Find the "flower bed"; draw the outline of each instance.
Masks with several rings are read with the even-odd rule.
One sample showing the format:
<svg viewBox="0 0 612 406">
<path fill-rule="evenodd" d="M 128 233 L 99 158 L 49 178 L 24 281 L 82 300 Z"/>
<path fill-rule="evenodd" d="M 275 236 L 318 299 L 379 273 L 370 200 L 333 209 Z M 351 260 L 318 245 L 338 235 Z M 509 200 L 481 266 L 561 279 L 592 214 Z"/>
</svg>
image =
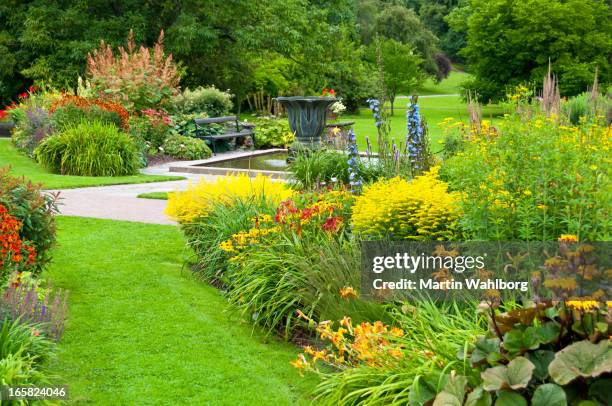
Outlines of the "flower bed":
<svg viewBox="0 0 612 406">
<path fill-rule="evenodd" d="M 609 343 L 612 302 L 605 302 L 603 290 L 584 298 L 554 278 L 547 280 L 547 287 L 563 291 L 567 301 L 503 301 L 491 294 L 485 302 L 394 301 L 386 304 L 359 298 L 360 276 L 359 243 L 364 240 L 459 241 L 463 239 L 494 241 L 558 241 L 562 244 L 609 239 L 609 140 L 612 129 L 596 118 L 573 125 L 562 118 L 523 106 L 520 114 L 508 116 L 497 129 L 483 120 L 472 126 L 450 125 L 460 130 L 440 161 L 432 156 L 421 136 L 426 133 L 414 102 L 408 115 L 409 124 L 405 151 L 393 144 L 372 171 L 378 177 L 366 177 L 355 167 L 356 145 L 351 145 L 345 168 L 346 180 L 321 182 L 322 166 L 316 164 L 325 153 L 310 153 L 299 158 L 299 182 L 288 186 L 263 187 L 271 180 L 227 180 L 232 186 L 207 182 L 170 198 L 169 210 L 180 223 L 197 255 L 194 269 L 210 282 L 222 287 L 227 297 L 244 319 L 304 345 L 304 351 L 292 364 L 302 372 L 317 373 L 322 380 L 315 393 L 317 404 L 419 405 L 576 404 L 583 400 L 605 405 L 605 388 L 612 373 L 612 350 Z M 562 251 L 579 264 L 588 245 L 567 247 Z M 384 113 L 372 102 L 380 128 L 384 126 Z M 550 259 L 541 265 L 543 269 L 562 266 Z M 386 143 L 383 129 L 378 140 Z"/>
</svg>

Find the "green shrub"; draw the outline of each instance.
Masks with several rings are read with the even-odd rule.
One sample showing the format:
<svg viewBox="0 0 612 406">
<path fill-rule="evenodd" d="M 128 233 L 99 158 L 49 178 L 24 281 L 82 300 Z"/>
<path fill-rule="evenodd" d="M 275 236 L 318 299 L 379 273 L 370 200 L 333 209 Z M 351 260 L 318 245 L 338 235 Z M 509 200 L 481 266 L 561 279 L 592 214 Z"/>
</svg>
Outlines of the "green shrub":
<svg viewBox="0 0 612 406">
<path fill-rule="evenodd" d="M 56 196 L 41 191 L 41 186 L 34 184 L 22 177 L 12 177 L 6 168 L 0 168 L 0 203 L 6 207 L 9 213 L 23 223 L 20 233 L 21 238 L 31 242 L 37 250 L 36 266 L 38 273 L 50 259 L 50 250 L 56 240 L 56 227 L 54 215 L 57 211 Z"/>
<path fill-rule="evenodd" d="M 248 122 L 255 125 L 255 144 L 256 148 L 264 148 L 279 147 L 283 148 L 291 144 L 295 137 L 289 126 L 287 119 L 279 119 L 272 117 L 258 117 Z"/>
<path fill-rule="evenodd" d="M 177 159 L 193 160 L 204 159 L 211 156 L 212 152 L 204 140 L 176 134 L 168 137 L 160 149 L 163 153 Z"/>
<path fill-rule="evenodd" d="M 527 120 L 512 116 L 501 123 L 496 130 L 492 129 L 468 142 L 465 149 L 444 163 L 441 173 L 452 189 L 461 192 L 461 204 L 464 215 L 460 222 L 470 239 L 507 241 L 522 240 L 548 241 L 556 239 L 563 234 L 577 235 L 582 240 L 603 241 L 610 239 L 610 184 L 608 159 L 610 142 L 609 131 L 605 126 L 586 124 L 580 127 L 568 127 L 542 116 L 537 116 Z"/>
<path fill-rule="evenodd" d="M 134 139 L 140 148 L 144 148 L 146 152 L 157 153 L 168 137 L 172 132 L 172 123 L 169 117 L 164 113 L 151 110 L 147 110 L 148 114 L 144 114 L 139 116 L 132 116 L 130 119 L 130 126 L 129 133 Z"/>
<path fill-rule="evenodd" d="M 562 103 L 562 112 L 565 117 L 567 117 L 570 123 L 576 125 L 580 124 L 581 117 L 588 122 L 592 122 L 598 119 L 597 116 L 606 117 L 609 109 L 612 109 L 612 98 L 599 95 L 594 98 L 591 92 L 585 92 L 573 97 Z"/>
<path fill-rule="evenodd" d="M 187 88 L 181 93 L 175 96 L 172 101 L 174 113 L 183 114 L 196 114 L 199 118 L 203 113 L 210 117 L 216 117 L 228 115 L 233 106 L 232 100 L 232 95 L 228 93 L 211 86 L 212 87 L 199 87 L 193 90 Z"/>
<path fill-rule="evenodd" d="M 123 176 L 135 174 L 139 166 L 139 155 L 133 140 L 126 134 L 121 132 L 115 127 L 96 122 L 90 123 L 83 122 L 78 125 L 70 128 L 52 137 L 47 138 L 35 151 L 36 159 L 55 173 L 82 176 Z"/>
</svg>

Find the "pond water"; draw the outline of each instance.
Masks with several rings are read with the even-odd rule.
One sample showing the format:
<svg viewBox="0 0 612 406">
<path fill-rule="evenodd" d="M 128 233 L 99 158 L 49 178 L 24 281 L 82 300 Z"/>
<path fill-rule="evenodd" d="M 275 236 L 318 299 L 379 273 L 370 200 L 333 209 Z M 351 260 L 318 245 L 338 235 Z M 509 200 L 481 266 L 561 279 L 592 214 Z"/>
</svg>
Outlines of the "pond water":
<svg viewBox="0 0 612 406">
<path fill-rule="evenodd" d="M 287 170 L 288 166 L 287 160 L 288 154 L 285 150 L 280 152 L 275 152 L 267 154 L 237 158 L 225 161 L 202 164 L 198 165 L 199 166 L 217 167 L 226 168 L 262 170 L 283 171 Z"/>
</svg>

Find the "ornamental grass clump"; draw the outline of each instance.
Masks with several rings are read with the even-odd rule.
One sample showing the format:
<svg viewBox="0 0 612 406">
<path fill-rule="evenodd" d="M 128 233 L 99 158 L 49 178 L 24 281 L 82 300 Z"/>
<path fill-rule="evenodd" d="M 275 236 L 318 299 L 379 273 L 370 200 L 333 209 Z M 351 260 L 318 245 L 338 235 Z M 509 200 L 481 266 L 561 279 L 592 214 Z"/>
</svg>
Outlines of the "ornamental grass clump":
<svg viewBox="0 0 612 406">
<path fill-rule="evenodd" d="M 384 179 L 364 188 L 363 194 L 357 198 L 353 209 L 352 222 L 354 231 L 362 236 L 381 238 L 421 240 L 454 240 L 460 235 L 458 223 L 460 216 L 460 212 L 458 208 L 459 194 L 449 192 L 447 183 L 442 181 L 438 177 L 438 168 L 436 167 L 410 181 L 397 177 L 390 179 Z"/>
<path fill-rule="evenodd" d="M 199 218 L 206 217 L 215 203 L 230 203 L 237 198 L 247 199 L 264 198 L 273 204 L 277 204 L 291 196 L 294 192 L 283 182 L 277 182 L 271 177 L 258 175 L 254 178 L 242 174 L 216 178 L 214 181 L 202 180 L 196 184 L 190 184 L 186 191 L 170 193 L 166 213 L 169 217 L 181 223 L 189 223 Z"/>
<path fill-rule="evenodd" d="M 65 175 L 88 176 L 122 176 L 135 174 L 140 165 L 138 150 L 130 137 L 126 134 L 119 131 L 117 127 L 96 121 L 91 123 L 83 121 L 78 125 L 71 127 L 60 133 L 48 138 L 36 148 L 35 155 L 36 159 L 53 172 Z"/>
</svg>

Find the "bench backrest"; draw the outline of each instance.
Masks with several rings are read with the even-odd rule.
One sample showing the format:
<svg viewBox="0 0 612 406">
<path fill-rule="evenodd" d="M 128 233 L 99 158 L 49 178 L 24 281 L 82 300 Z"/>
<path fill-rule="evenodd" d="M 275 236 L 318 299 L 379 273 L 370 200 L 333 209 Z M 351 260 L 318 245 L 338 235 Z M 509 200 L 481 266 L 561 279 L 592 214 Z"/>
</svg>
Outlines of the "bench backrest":
<svg viewBox="0 0 612 406">
<path fill-rule="evenodd" d="M 237 122 L 238 120 L 237 116 L 225 116 L 221 117 L 203 118 L 198 118 L 194 119 L 196 125 L 200 125 L 230 122 Z"/>
</svg>

